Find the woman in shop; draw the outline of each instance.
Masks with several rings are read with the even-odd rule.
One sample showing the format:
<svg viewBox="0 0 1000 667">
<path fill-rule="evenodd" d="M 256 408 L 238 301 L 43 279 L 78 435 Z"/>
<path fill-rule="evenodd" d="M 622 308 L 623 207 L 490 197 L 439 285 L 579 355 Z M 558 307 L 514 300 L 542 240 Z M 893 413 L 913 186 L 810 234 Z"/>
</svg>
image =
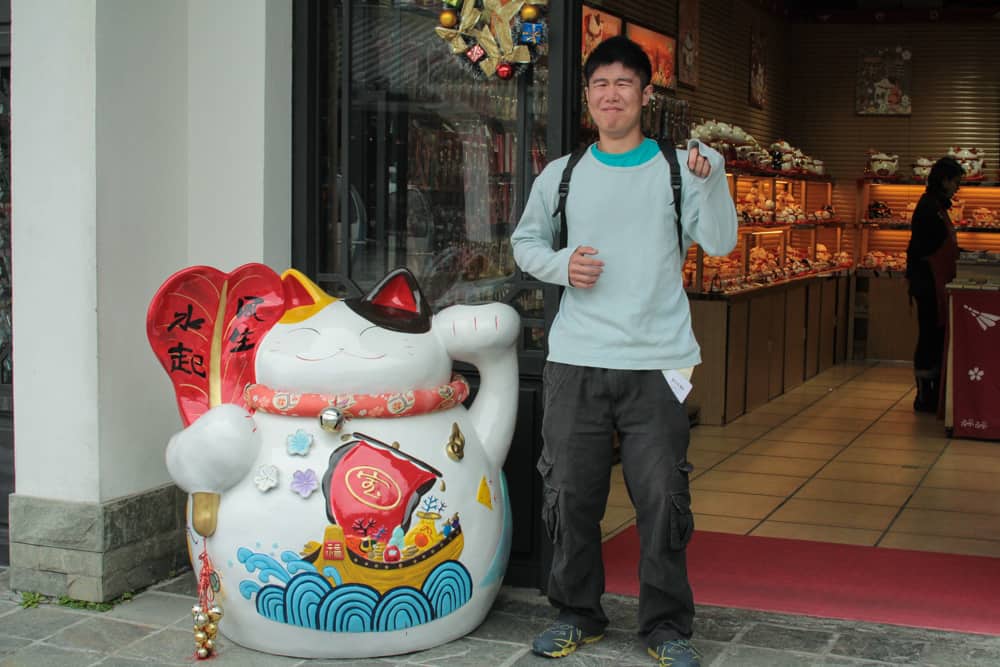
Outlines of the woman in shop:
<svg viewBox="0 0 1000 667">
<path fill-rule="evenodd" d="M 927 179 L 927 186 L 914 211 L 911 222 L 911 236 L 907 250 L 907 276 L 911 303 L 916 303 L 918 320 L 918 339 L 914 357 L 914 368 L 917 391 L 913 409 L 922 412 L 937 412 L 944 342 L 947 304 L 944 286 L 954 278 L 959 251 L 955 231 L 948 213 L 964 172 L 962 166 L 952 157 L 943 157 L 934 164 Z"/>
</svg>

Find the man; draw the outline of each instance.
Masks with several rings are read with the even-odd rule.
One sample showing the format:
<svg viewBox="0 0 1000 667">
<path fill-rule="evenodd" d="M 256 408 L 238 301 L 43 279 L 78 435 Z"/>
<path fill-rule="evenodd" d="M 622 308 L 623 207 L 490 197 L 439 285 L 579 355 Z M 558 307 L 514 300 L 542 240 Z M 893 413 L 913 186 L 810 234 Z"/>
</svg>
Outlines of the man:
<svg viewBox="0 0 1000 667">
<path fill-rule="evenodd" d="M 587 104 L 600 137 L 575 166 L 566 205 L 568 247 L 554 250 L 562 220 L 555 212 L 560 179 L 568 157 L 553 161 L 537 178 L 512 241 L 515 260 L 523 271 L 541 280 L 565 286 L 559 311 L 549 334 L 549 353 L 543 376 L 545 398 L 544 447 L 538 466 L 544 485 L 543 520 L 555 547 L 547 595 L 559 612 L 555 623 L 533 640 L 535 654 L 560 658 L 602 637 L 608 620 L 599 602 L 604 589 L 600 523 L 609 492 L 614 432 L 618 433 L 625 480 L 635 509 L 641 542 L 639 631 L 659 665 L 700 666 L 698 653 L 689 642 L 695 606 L 688 581 L 684 549 L 692 531 L 687 457 L 689 430 L 686 408 L 667 382 L 683 386 L 701 355 L 691 329 L 689 304 L 682 283 L 682 253 L 692 241 L 714 256 L 728 253 L 736 244 L 736 215 L 724 173 L 723 157 L 694 140 L 681 155 L 684 249 L 679 248 L 668 164 L 656 143 L 641 134 L 640 114 L 652 95 L 650 61 L 639 46 L 622 36 L 603 41 L 589 57 L 584 68 Z"/>
</svg>

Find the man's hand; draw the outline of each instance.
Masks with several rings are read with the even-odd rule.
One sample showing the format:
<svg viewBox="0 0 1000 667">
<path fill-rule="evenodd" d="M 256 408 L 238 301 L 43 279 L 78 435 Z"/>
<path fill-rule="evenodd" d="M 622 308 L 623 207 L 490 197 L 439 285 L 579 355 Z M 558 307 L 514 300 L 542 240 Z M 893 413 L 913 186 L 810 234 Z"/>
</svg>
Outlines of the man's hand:
<svg viewBox="0 0 1000 667">
<path fill-rule="evenodd" d="M 569 259 L 569 285 L 575 288 L 586 289 L 593 287 L 603 270 L 604 262 L 590 257 L 599 253 L 597 249 L 587 246 L 578 246 Z"/>
<path fill-rule="evenodd" d="M 688 155 L 687 166 L 691 172 L 700 177 L 705 178 L 710 174 L 711 166 L 708 160 L 705 156 L 700 155 L 698 146 L 696 145 L 689 148 Z"/>
</svg>

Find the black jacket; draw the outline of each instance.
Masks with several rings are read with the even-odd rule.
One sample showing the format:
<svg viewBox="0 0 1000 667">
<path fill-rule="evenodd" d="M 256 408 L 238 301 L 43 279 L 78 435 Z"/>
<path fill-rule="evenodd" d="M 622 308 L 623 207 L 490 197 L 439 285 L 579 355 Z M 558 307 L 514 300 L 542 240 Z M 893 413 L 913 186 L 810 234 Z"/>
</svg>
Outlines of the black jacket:
<svg viewBox="0 0 1000 667">
<path fill-rule="evenodd" d="M 925 191 L 915 208 L 911 221 L 911 235 L 907 249 L 907 263 L 906 276 L 910 281 L 910 292 L 915 295 L 926 290 L 933 292 L 933 278 L 927 258 L 940 248 L 952 233 L 947 211 L 951 206 L 951 200 L 935 192 Z"/>
</svg>

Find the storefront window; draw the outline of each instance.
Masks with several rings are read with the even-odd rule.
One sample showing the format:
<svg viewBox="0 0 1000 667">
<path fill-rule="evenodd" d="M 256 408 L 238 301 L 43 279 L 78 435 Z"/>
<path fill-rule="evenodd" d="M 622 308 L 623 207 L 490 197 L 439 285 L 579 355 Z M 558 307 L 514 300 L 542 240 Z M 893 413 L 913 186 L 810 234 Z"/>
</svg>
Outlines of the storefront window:
<svg viewBox="0 0 1000 667">
<path fill-rule="evenodd" d="M 331 28 L 322 104 L 334 104 L 343 85 L 339 67 L 349 69 L 349 89 L 337 108 L 320 109 L 322 157 L 326 213 L 321 218 L 323 250 L 320 271 L 345 274 L 365 290 L 394 268 L 404 265 L 414 273 L 436 311 L 455 303 L 512 301 L 523 310 L 541 309 L 541 297 L 525 291 L 513 292 L 516 272 L 509 241 L 531 179 L 545 165 L 546 66 L 544 57 L 527 71 L 508 80 L 482 76 L 470 62 L 452 53 L 436 32 L 441 3 L 397 2 L 355 3 L 350 7 L 349 48 L 343 49 L 343 32 Z M 343 14 L 341 3 L 329 3 L 327 21 L 333 27 Z M 349 220 L 341 222 L 345 196 Z"/>
</svg>

